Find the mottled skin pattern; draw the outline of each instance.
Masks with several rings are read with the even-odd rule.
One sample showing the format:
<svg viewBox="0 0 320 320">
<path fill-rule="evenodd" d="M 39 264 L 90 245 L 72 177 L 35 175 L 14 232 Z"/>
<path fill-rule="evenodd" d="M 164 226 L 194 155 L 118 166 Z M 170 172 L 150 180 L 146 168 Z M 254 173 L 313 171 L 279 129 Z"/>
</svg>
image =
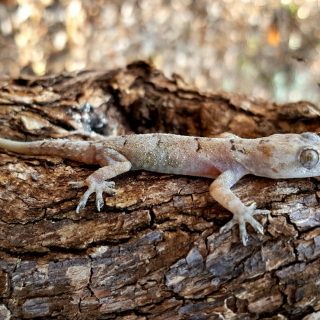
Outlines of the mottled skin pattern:
<svg viewBox="0 0 320 320">
<path fill-rule="evenodd" d="M 234 214 L 233 219 L 223 227 L 221 231 L 230 230 L 234 224 L 239 224 L 242 243 L 247 244 L 246 223 L 250 223 L 257 232 L 263 233 L 263 228 L 254 218 L 254 214 L 266 214 L 268 210 L 256 210 L 255 205 L 245 206 L 238 197 L 234 195 L 230 189 L 237 181 L 245 175 L 250 174 L 276 179 L 281 178 L 294 178 L 320 176 L 319 156 L 320 148 L 320 137 L 316 134 L 307 132 L 300 134 L 276 134 L 265 138 L 249 139 L 244 139 L 231 134 L 225 134 L 223 138 L 209 138 L 184 136 L 169 134 L 148 134 L 111 137 L 92 142 L 63 140 L 65 139 L 25 142 L 17 142 L 0 138 L 0 147 L 18 153 L 36 155 L 51 155 L 74 160 L 89 164 L 98 164 L 102 167 L 94 172 L 85 181 L 69 183 L 75 187 L 88 186 L 87 190 L 82 197 L 76 210 L 77 212 L 85 206 L 90 195 L 96 192 L 96 205 L 99 212 L 103 204 L 103 193 L 114 194 L 114 182 L 109 180 L 129 170 L 144 170 L 156 172 L 215 178 L 210 187 L 210 195 L 223 206 Z"/>
</svg>

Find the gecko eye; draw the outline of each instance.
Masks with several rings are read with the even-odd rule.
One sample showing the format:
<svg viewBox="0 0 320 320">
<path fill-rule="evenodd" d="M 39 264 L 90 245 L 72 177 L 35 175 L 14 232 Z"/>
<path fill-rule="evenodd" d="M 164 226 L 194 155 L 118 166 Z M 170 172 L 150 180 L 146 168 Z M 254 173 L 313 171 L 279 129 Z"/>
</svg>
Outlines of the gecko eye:
<svg viewBox="0 0 320 320">
<path fill-rule="evenodd" d="M 301 153 L 299 159 L 300 162 L 302 166 L 308 169 L 311 169 L 316 166 L 319 161 L 319 155 L 317 151 L 313 149 L 304 149 Z"/>
</svg>

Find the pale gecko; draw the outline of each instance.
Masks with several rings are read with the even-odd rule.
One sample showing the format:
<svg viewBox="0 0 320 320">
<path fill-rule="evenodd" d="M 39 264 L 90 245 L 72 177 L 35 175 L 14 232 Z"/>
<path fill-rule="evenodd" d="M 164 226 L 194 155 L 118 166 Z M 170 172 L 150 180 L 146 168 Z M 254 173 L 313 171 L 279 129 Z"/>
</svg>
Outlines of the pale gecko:
<svg viewBox="0 0 320 320">
<path fill-rule="evenodd" d="M 229 189 L 244 176 L 248 174 L 276 179 L 313 177 L 320 175 L 319 153 L 320 149 L 320 138 L 317 134 L 308 132 L 300 134 L 275 134 L 268 137 L 252 139 L 241 138 L 229 133 L 225 137 L 215 138 L 197 137 L 158 133 L 108 137 L 95 141 L 73 141 L 65 139 L 57 139 L 28 142 L 20 142 L 0 138 L 0 147 L 20 154 L 57 156 L 89 164 L 96 164 L 102 166 L 83 181 L 69 183 L 74 187 L 78 188 L 87 186 L 88 188 L 81 198 L 76 210 L 77 214 L 85 206 L 91 193 L 96 193 L 96 207 L 99 212 L 104 204 L 103 191 L 110 195 L 115 195 L 115 183 L 111 179 L 130 170 L 144 170 L 162 173 L 214 178 L 209 188 L 210 195 L 225 208 L 233 213 L 233 217 L 220 231 L 225 232 L 231 229 L 235 224 L 239 224 L 241 240 L 245 246 L 248 240 L 246 226 L 247 222 L 257 231 L 263 234 L 263 227 L 253 216 L 257 214 L 267 214 L 269 210 L 257 210 L 254 202 L 248 207 Z"/>
</svg>

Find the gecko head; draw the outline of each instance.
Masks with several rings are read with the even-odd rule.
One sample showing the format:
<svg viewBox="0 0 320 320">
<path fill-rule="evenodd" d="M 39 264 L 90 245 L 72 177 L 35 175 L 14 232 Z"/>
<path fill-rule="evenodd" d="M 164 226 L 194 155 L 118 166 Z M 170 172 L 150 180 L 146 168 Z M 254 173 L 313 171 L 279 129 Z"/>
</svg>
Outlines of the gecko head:
<svg viewBox="0 0 320 320">
<path fill-rule="evenodd" d="M 259 139 L 252 149 L 250 147 L 250 158 L 256 159 L 256 163 L 245 161 L 240 161 L 242 165 L 246 167 L 253 174 L 277 179 L 282 178 L 299 178 L 320 176 L 320 136 L 315 133 L 306 132 L 301 134 L 277 134 L 264 138 Z"/>
<path fill-rule="evenodd" d="M 307 132 L 300 134 L 276 135 L 274 151 L 275 161 L 272 167 L 275 174 L 274 178 L 298 178 L 320 176 L 320 137 L 315 133 Z"/>
</svg>

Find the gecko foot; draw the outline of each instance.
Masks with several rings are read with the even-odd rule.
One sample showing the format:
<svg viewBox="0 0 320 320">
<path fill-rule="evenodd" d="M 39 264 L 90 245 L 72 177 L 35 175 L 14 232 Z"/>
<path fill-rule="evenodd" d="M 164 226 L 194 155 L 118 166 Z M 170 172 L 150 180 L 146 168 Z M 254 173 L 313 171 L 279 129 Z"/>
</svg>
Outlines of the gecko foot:
<svg viewBox="0 0 320 320">
<path fill-rule="evenodd" d="M 79 213 L 81 209 L 85 207 L 89 197 L 92 193 L 96 193 L 96 206 L 98 211 L 100 211 L 104 204 L 103 197 L 103 192 L 105 192 L 109 195 L 115 195 L 116 192 L 114 188 L 115 188 L 115 183 L 112 181 L 106 181 L 100 182 L 92 181 L 84 180 L 86 181 L 74 182 L 68 182 L 70 183 L 68 184 L 74 188 L 80 188 L 86 186 L 88 186 L 88 188 L 81 198 L 79 203 L 76 209 L 76 212 Z"/>
<path fill-rule="evenodd" d="M 264 234 L 263 228 L 262 225 L 252 216 L 259 214 L 268 214 L 271 212 L 268 210 L 264 210 L 256 209 L 256 204 L 254 203 L 247 207 L 246 206 L 246 211 L 243 213 L 234 214 L 233 218 L 226 225 L 221 228 L 220 229 L 220 233 L 223 233 L 228 231 L 232 229 L 234 225 L 239 224 L 239 227 L 240 237 L 244 246 L 246 246 L 248 241 L 248 236 L 246 228 L 246 223 L 248 223 L 258 232 L 262 234 Z"/>
</svg>

